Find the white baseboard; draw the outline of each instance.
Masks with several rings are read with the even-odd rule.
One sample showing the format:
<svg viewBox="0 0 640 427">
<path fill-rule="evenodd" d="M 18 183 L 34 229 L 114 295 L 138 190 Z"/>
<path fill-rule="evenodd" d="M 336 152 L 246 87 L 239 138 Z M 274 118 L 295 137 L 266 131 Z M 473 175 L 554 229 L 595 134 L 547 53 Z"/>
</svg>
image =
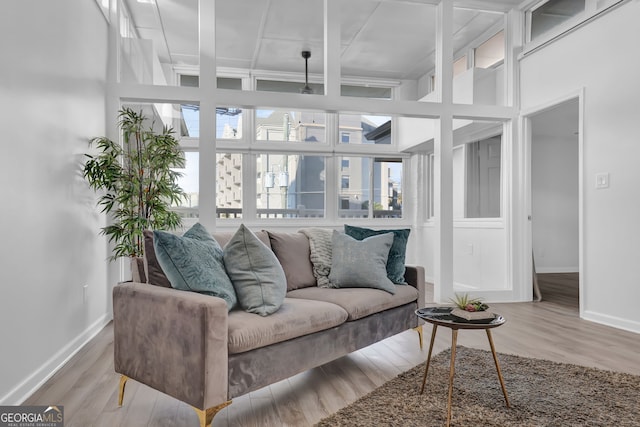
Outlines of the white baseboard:
<svg viewBox="0 0 640 427">
<path fill-rule="evenodd" d="M 536 273 L 544 274 L 545 273 L 575 273 L 579 272 L 579 270 L 577 266 L 567 267 L 541 267 L 537 265 L 536 266 Z"/>
<path fill-rule="evenodd" d="M 20 405 L 49 379 L 85 345 L 101 331 L 109 322 L 111 318 L 109 313 L 106 313 L 75 338 L 50 358 L 39 368 L 17 385 L 8 393 L 0 399 L 0 405 Z"/>
<path fill-rule="evenodd" d="M 584 311 L 582 317 L 586 320 L 592 321 L 598 323 L 609 326 L 640 334 L 640 322 L 639 322 L 618 317 L 591 311 Z"/>
</svg>

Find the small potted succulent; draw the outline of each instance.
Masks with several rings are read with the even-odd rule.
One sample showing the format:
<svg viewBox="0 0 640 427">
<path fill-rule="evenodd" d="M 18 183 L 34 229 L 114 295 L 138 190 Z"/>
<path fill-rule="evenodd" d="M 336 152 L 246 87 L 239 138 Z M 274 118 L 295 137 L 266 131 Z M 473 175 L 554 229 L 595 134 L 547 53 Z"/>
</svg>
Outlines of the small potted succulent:
<svg viewBox="0 0 640 427">
<path fill-rule="evenodd" d="M 455 306 L 451 312 L 452 315 L 466 320 L 476 320 L 493 319 L 494 315 L 492 312 L 488 311 L 489 307 L 487 304 L 483 303 L 481 298 L 472 298 L 467 294 L 461 294 L 455 293 L 455 298 L 450 300 Z"/>
</svg>

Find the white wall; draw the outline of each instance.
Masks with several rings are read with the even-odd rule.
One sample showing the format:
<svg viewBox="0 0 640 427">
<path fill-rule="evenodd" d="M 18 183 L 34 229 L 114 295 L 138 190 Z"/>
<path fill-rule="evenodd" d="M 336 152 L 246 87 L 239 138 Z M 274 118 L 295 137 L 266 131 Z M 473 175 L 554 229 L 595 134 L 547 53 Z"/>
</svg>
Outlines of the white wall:
<svg viewBox="0 0 640 427">
<path fill-rule="evenodd" d="M 640 1 L 631 1 L 521 60 L 521 99 L 523 108 L 533 108 L 564 96 L 581 88 L 585 89 L 584 104 L 583 155 L 584 217 L 582 280 L 583 316 L 588 319 L 640 332 L 640 310 L 636 307 L 640 297 L 640 246 L 636 243 L 640 232 L 640 200 L 638 186 L 640 182 L 640 149 L 638 128 L 640 91 L 640 57 L 637 53 L 637 44 L 640 39 L 640 28 L 637 24 L 640 13 Z M 610 188 L 599 190 L 595 189 L 595 175 L 602 172 L 610 172 Z"/>
<path fill-rule="evenodd" d="M 3 64 L 0 69 L 0 121 L 3 138 L 2 150 L 0 223 L 4 229 L 0 249 L 0 339 L 2 350 L 0 369 L 0 404 L 18 404 L 65 360 L 108 321 L 108 292 L 106 266 L 106 241 L 97 234 L 105 219 L 95 209 L 95 198 L 82 179 L 79 166 L 89 137 L 105 134 L 105 95 L 107 40 L 107 23 L 94 0 L 45 1 L 5 0 L 0 18 L 0 49 Z M 83 285 L 88 285 L 87 299 L 83 301 Z"/>
<path fill-rule="evenodd" d="M 532 194 L 532 235 L 537 273 L 578 272 L 579 262 L 578 191 L 578 136 L 571 138 L 536 134 L 536 129 L 548 125 L 544 122 L 538 122 L 534 117 L 533 122 L 531 190 Z"/>
</svg>

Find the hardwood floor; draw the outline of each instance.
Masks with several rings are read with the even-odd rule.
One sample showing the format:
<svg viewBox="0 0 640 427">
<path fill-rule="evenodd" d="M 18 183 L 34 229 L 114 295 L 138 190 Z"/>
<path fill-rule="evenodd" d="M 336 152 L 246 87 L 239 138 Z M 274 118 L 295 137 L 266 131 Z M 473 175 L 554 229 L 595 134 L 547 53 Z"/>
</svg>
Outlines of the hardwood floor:
<svg viewBox="0 0 640 427">
<path fill-rule="evenodd" d="M 416 331 L 407 331 L 335 361 L 236 399 L 214 418 L 213 426 L 308 426 L 364 395 L 400 373 L 425 361 L 431 328 L 425 325 L 425 349 L 419 350 Z M 492 308 L 507 317 L 507 323 L 492 332 L 498 352 L 557 361 L 640 375 L 640 335 L 581 320 L 578 315 L 578 282 L 576 274 L 540 274 L 539 279 L 543 298 L 541 302 L 505 304 L 493 304 Z M 119 377 L 113 370 L 113 328 L 109 325 L 31 397 L 24 404 L 48 405 L 55 404 L 64 405 L 66 426 L 138 427 L 143 426 L 198 426 L 196 413 L 187 405 L 133 381 L 128 381 L 123 407 L 117 408 L 117 389 Z M 486 335 L 477 331 L 460 331 L 457 344 L 476 348 L 489 349 Z M 451 334 L 448 329 L 440 328 L 436 338 L 435 353 L 450 347 Z"/>
</svg>

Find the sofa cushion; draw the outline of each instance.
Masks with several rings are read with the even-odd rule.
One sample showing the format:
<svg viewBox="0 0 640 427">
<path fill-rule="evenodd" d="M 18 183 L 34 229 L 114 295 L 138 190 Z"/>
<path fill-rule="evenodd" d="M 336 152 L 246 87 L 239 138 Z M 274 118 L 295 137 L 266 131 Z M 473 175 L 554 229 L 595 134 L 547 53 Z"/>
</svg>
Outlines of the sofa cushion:
<svg viewBox="0 0 640 427">
<path fill-rule="evenodd" d="M 223 249 L 228 243 L 235 234 L 237 232 L 216 232 L 212 234 L 214 239 L 218 242 Z M 269 248 L 271 249 L 271 245 L 269 236 L 266 231 L 262 230 L 263 231 L 259 231 L 253 232 L 259 240 L 263 243 Z"/>
<path fill-rule="evenodd" d="M 163 231 L 154 231 L 154 247 L 157 260 L 170 282 L 172 287 L 176 289 L 196 292 L 219 297 L 225 300 L 230 311 L 237 303 L 236 293 L 230 279 L 225 271 L 222 249 L 205 228 L 199 223 L 195 223 L 182 237 Z"/>
<path fill-rule="evenodd" d="M 406 251 L 410 229 L 402 229 L 374 230 L 355 226 L 345 225 L 344 228 L 346 234 L 358 240 L 362 240 L 372 236 L 392 232 L 394 235 L 393 243 L 389 252 L 386 267 L 387 275 L 392 282 L 396 284 L 406 284 L 404 276 L 405 271 Z"/>
<path fill-rule="evenodd" d="M 143 230 L 144 240 L 144 269 L 147 283 L 163 287 L 171 288 L 171 284 L 169 280 L 166 276 L 159 263 L 156 256 L 154 247 L 153 232 L 152 230 Z"/>
<path fill-rule="evenodd" d="M 392 294 L 382 290 L 366 288 L 344 288 L 340 289 L 310 288 L 298 289 L 287 293 L 287 299 L 292 299 L 301 298 L 305 299 L 332 303 L 341 306 L 348 314 L 348 320 L 351 321 L 359 319 L 375 313 L 403 305 L 417 300 L 418 296 L 418 290 L 412 286 L 402 285 L 394 285 L 396 293 Z"/>
<path fill-rule="evenodd" d="M 316 279 L 318 287 L 330 287 L 330 282 L 328 277 L 330 273 L 332 261 L 332 236 L 333 230 L 320 228 L 306 228 L 299 231 L 308 237 L 310 246 L 310 257 L 313 267 L 313 273 Z"/>
<path fill-rule="evenodd" d="M 277 311 L 285 298 L 286 290 L 286 279 L 285 274 L 278 260 L 272 250 L 263 243 L 247 228 L 242 224 L 225 247 L 223 257 L 226 270 L 233 284 L 241 307 L 246 311 L 266 316 Z"/>
<path fill-rule="evenodd" d="M 301 233 L 280 233 L 268 231 L 271 247 L 283 268 L 287 282 L 287 290 L 292 290 L 317 285 L 316 279 L 313 273 L 313 266 L 310 259 L 310 246 L 308 237 Z"/>
<path fill-rule="evenodd" d="M 229 313 L 228 322 L 228 346 L 229 354 L 239 353 L 331 328 L 344 323 L 347 318 L 347 312 L 338 305 L 320 301 L 312 301 L 298 298 L 292 299 L 286 298 L 278 311 L 267 317 L 263 317 L 240 310 L 234 310 Z"/>
<path fill-rule="evenodd" d="M 333 244 L 332 255 L 332 264 L 329 276 L 331 287 L 339 288 L 352 287 L 363 287 L 381 289 L 390 293 L 395 293 L 395 287 L 392 281 L 387 277 L 386 266 L 388 254 L 393 241 L 393 233 L 388 233 L 369 237 L 363 240 L 357 240 L 343 233 L 334 230 L 332 240 Z"/>
</svg>

